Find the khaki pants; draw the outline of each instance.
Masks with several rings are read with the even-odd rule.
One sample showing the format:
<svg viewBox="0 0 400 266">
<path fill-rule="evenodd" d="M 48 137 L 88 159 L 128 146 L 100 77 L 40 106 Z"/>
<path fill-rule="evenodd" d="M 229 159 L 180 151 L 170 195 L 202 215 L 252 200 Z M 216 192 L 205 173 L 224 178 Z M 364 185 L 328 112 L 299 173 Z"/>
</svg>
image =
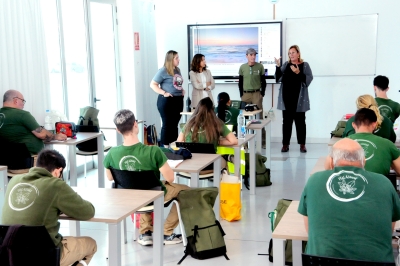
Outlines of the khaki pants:
<svg viewBox="0 0 400 266">
<path fill-rule="evenodd" d="M 249 93 L 244 92 L 241 98 L 241 101 L 248 103 L 255 104 L 260 108 L 258 109 L 263 109 L 263 98 L 260 91 L 255 91 L 257 92 Z M 262 114 L 260 117 L 262 118 Z"/>
<path fill-rule="evenodd" d="M 177 210 L 174 203 L 164 223 L 164 235 L 172 235 L 173 231 L 178 225 L 179 221 Z M 170 183 L 166 181 L 162 181 L 167 189 L 167 193 L 164 197 L 164 201 L 168 201 L 172 199 L 177 197 L 178 193 L 182 190 L 190 189 L 185 185 L 173 183 Z M 150 213 L 140 214 L 140 223 L 139 234 L 143 234 L 147 231 L 153 232 L 152 218 Z"/>
<path fill-rule="evenodd" d="M 63 237 L 62 244 L 63 248 L 60 262 L 60 266 L 69 266 L 77 261 L 84 260 L 88 264 L 97 250 L 97 246 L 95 240 L 89 237 L 74 237 L 69 236 Z M 77 265 L 82 265 L 81 263 Z"/>
</svg>

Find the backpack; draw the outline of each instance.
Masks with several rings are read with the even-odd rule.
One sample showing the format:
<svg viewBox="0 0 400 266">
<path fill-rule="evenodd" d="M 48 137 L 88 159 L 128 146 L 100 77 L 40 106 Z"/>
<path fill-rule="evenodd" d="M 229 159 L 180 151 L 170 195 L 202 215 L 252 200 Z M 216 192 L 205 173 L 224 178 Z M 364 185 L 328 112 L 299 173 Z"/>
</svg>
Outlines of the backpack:
<svg viewBox="0 0 400 266">
<path fill-rule="evenodd" d="M 264 156 L 259 154 L 256 154 L 256 186 L 258 187 L 265 186 L 269 186 L 273 184 L 270 180 L 270 169 L 266 168 L 265 163 L 267 161 L 267 157 Z M 249 171 L 249 153 L 245 153 L 245 174 L 243 177 L 245 186 L 249 191 L 249 176 L 250 178 Z"/>
<path fill-rule="evenodd" d="M 158 137 L 156 129 L 156 126 L 153 124 L 148 126 L 144 125 L 147 136 L 145 134 L 145 138 L 147 141 L 147 145 L 153 145 L 158 146 Z"/>
<path fill-rule="evenodd" d="M 225 234 L 218 220 L 216 220 L 213 208 L 218 192 L 218 188 L 214 187 L 208 187 L 206 188 L 197 188 L 179 191 L 178 198 L 180 207 L 181 217 L 183 222 L 188 243 L 184 252 L 185 253 L 183 257 L 178 263 L 178 265 L 189 255 L 196 259 L 202 260 L 224 255 L 226 259 L 229 260 L 226 254 L 227 251 L 223 237 Z"/>
<path fill-rule="evenodd" d="M 100 129 L 98 117 L 99 110 L 95 108 L 89 106 L 85 106 L 87 107 L 80 108 L 80 116 L 78 120 L 77 127 L 77 131 L 80 132 L 92 132 L 96 133 L 100 132 Z M 97 151 L 97 138 L 96 138 L 77 144 L 76 146 L 80 151 L 91 152 Z"/>
<path fill-rule="evenodd" d="M 271 232 L 272 230 L 272 233 L 279 223 L 292 201 L 293 200 L 284 199 L 280 199 L 278 202 L 277 206 L 274 211 L 269 213 L 268 216 L 270 218 L 271 224 Z M 285 265 L 292 265 L 292 240 L 286 240 L 285 249 Z M 270 262 L 273 262 L 273 242 L 271 237 L 269 244 L 268 252 Z M 303 253 L 305 251 L 306 241 L 303 241 L 302 249 Z"/>
<path fill-rule="evenodd" d="M 334 137 L 342 137 L 343 133 L 344 133 L 347 121 L 340 120 L 337 124 L 335 130 L 334 130 L 329 134 L 331 134 L 331 138 Z"/>
</svg>

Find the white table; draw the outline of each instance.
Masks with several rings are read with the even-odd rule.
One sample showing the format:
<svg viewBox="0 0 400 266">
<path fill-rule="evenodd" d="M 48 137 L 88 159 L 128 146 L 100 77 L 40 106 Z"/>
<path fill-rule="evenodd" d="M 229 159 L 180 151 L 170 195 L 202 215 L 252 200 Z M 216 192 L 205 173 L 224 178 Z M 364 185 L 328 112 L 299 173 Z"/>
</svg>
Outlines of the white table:
<svg viewBox="0 0 400 266">
<path fill-rule="evenodd" d="M 78 132 L 75 139 L 69 139 L 66 141 L 60 141 L 54 140 L 49 142 L 45 142 L 45 146 L 52 148 L 52 145 L 65 145 L 69 147 L 69 152 L 70 174 L 70 186 L 77 186 L 77 174 L 76 153 L 76 145 L 85 141 L 92 139 L 97 138 L 97 144 L 98 156 L 97 154 L 98 162 L 98 187 L 103 188 L 105 187 L 105 179 L 103 163 L 104 158 L 104 154 L 103 133 L 90 133 Z"/>
<path fill-rule="evenodd" d="M 185 160 L 180 164 L 176 167 L 171 169 L 175 172 L 186 172 L 191 174 L 191 181 L 190 183 L 191 187 L 199 187 L 199 175 L 200 171 L 212 163 L 214 163 L 213 167 L 214 175 L 213 181 L 213 185 L 218 188 L 218 193 L 220 185 L 221 160 L 221 156 L 218 154 L 204 154 L 192 153 L 192 158 Z M 218 194 L 215 203 L 214 207 L 214 211 L 217 218 L 219 221 L 220 217 L 219 210 L 220 212 L 219 202 L 219 192 Z"/>
<path fill-rule="evenodd" d="M 7 166 L 0 166 L 0 219 L 1 221 L 2 213 L 2 209 L 5 199 L 5 193 L 7 188 L 8 182 L 7 170 Z"/>
<path fill-rule="evenodd" d="M 267 118 L 268 119 L 258 120 L 262 123 L 258 124 L 249 124 L 246 129 L 249 129 L 254 130 L 256 135 L 256 152 L 260 154 L 263 154 L 261 153 L 262 147 L 262 129 L 265 128 L 266 134 L 265 133 L 266 153 L 267 161 L 266 166 L 267 168 L 271 168 L 271 119 Z"/>
<path fill-rule="evenodd" d="M 257 118 L 257 115 L 261 115 L 262 111 L 263 110 L 248 111 L 244 111 L 246 110 L 240 109 L 243 111 L 243 115 L 246 116 Z M 179 113 L 186 118 L 184 119 L 185 123 L 187 120 L 187 116 L 190 116 L 194 113 L 192 112 L 188 112 L 187 111 Z"/>
<path fill-rule="evenodd" d="M 119 266 L 122 264 L 121 259 L 121 222 L 131 214 L 150 203 L 154 201 L 153 238 L 153 265 L 159 266 L 163 265 L 163 211 L 164 191 L 141 190 L 121 189 L 95 188 L 84 188 L 72 187 L 83 198 L 91 202 L 95 208 L 95 216 L 87 221 L 92 222 L 100 222 L 107 223 L 108 227 L 108 237 L 109 241 L 108 246 L 108 265 L 113 266 Z M 70 220 L 70 230 L 74 231 L 76 236 L 80 236 L 79 221 L 61 214 L 60 220 Z"/>
</svg>

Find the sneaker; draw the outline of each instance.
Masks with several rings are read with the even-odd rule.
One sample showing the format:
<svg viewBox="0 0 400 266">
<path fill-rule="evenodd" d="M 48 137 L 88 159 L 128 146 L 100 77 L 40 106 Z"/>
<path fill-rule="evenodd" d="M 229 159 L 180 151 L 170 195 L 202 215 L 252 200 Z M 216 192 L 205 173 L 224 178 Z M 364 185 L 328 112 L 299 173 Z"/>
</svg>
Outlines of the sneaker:
<svg viewBox="0 0 400 266">
<path fill-rule="evenodd" d="M 147 231 L 143 234 L 140 234 L 139 236 L 138 243 L 144 246 L 154 245 L 153 244 L 152 232 L 151 231 Z"/>
<path fill-rule="evenodd" d="M 170 236 L 166 235 L 164 235 L 164 244 L 167 245 L 178 244 L 182 242 L 182 236 L 183 235 L 179 234 L 172 233 Z"/>
</svg>

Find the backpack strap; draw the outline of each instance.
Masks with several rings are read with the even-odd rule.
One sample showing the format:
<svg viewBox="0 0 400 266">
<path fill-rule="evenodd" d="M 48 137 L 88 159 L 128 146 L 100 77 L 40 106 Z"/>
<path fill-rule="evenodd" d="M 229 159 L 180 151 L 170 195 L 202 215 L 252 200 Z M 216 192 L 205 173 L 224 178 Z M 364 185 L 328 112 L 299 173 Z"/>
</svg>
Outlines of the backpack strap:
<svg viewBox="0 0 400 266">
<path fill-rule="evenodd" d="M 185 253 L 183 257 L 181 259 L 177 264 L 180 265 L 185 258 L 189 255 L 189 251 L 188 253 L 187 250 L 189 245 L 188 243 L 184 252 Z"/>
<path fill-rule="evenodd" d="M 215 221 L 220 230 L 220 231 L 223 237 L 224 236 L 226 235 L 221 225 L 217 219 L 216 221 Z"/>
</svg>

